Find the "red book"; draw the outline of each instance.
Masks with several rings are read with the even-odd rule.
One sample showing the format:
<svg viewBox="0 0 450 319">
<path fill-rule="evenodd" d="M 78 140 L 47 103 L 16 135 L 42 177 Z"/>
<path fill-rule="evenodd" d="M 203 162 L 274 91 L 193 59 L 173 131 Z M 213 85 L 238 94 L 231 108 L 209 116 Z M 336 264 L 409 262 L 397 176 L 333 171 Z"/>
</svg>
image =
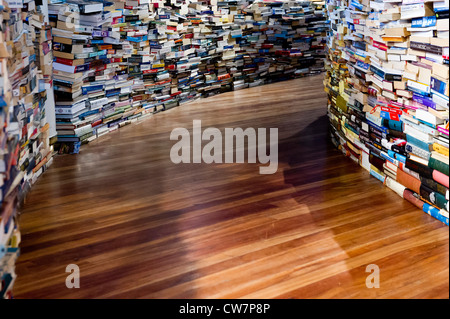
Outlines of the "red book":
<svg viewBox="0 0 450 319">
<path fill-rule="evenodd" d="M 92 127 L 98 126 L 98 125 L 102 124 L 102 119 L 100 119 L 96 121 L 91 124 Z"/>
<path fill-rule="evenodd" d="M 67 65 L 73 66 L 74 60 L 67 59 L 61 58 L 59 58 L 57 57 L 55 62 Z"/>
</svg>

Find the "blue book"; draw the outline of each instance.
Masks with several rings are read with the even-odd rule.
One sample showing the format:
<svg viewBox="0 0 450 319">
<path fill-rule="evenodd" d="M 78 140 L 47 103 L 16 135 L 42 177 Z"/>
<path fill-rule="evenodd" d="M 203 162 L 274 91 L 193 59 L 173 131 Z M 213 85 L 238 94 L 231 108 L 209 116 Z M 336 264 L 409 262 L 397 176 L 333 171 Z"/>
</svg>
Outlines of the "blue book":
<svg viewBox="0 0 450 319">
<path fill-rule="evenodd" d="M 382 175 L 372 169 L 370 170 L 370 174 L 379 180 L 380 180 L 383 184 L 385 180 L 385 176 Z"/>
<path fill-rule="evenodd" d="M 358 60 L 356 64 L 359 67 L 365 70 L 369 70 L 370 66 L 370 64 L 365 63 L 359 60 Z"/>
<path fill-rule="evenodd" d="M 414 93 L 415 93 L 424 97 L 429 97 L 430 95 L 430 93 L 425 91 L 423 91 L 419 89 L 407 85 L 407 89 L 413 92 Z"/>
<path fill-rule="evenodd" d="M 409 143 L 417 147 L 422 149 L 427 152 L 430 152 L 431 150 L 431 144 L 427 143 L 416 138 L 408 134 L 406 134 L 406 138 L 408 142 Z"/>
<path fill-rule="evenodd" d="M 394 158 L 399 161 L 403 163 L 406 163 L 406 157 L 391 150 L 388 150 L 388 155 L 393 158 Z"/>
<path fill-rule="evenodd" d="M 447 85 L 448 84 L 444 81 L 441 81 L 441 80 L 437 78 L 432 76 L 430 86 L 432 93 L 438 93 L 444 95 L 446 91 Z"/>
<path fill-rule="evenodd" d="M 446 217 L 440 214 L 440 210 L 435 207 L 432 206 L 427 203 L 424 203 L 423 207 L 423 211 L 426 213 L 442 222 L 448 226 L 449 226 L 449 219 Z"/>
<path fill-rule="evenodd" d="M 94 91 L 98 91 L 103 90 L 104 86 L 102 85 L 94 85 L 92 86 L 88 86 L 82 87 L 82 94 L 85 95 L 89 93 Z"/>
<path fill-rule="evenodd" d="M 436 105 L 432 100 L 431 98 L 417 94 L 413 93 L 413 101 L 415 101 L 419 103 L 425 105 L 423 106 L 429 107 L 435 109 L 436 109 Z"/>
<path fill-rule="evenodd" d="M 371 71 L 377 75 L 384 79 L 385 77 L 385 72 L 378 68 L 372 65 L 370 67 L 370 71 Z"/>
<path fill-rule="evenodd" d="M 411 26 L 413 28 L 421 28 L 432 27 L 436 25 L 436 20 L 437 22 L 436 16 L 430 16 L 426 17 L 416 18 L 412 19 Z"/>
<path fill-rule="evenodd" d="M 362 11 L 364 7 L 364 6 L 357 1 L 356 0 L 352 0 L 350 4 L 350 7 L 353 7 L 357 9 Z"/>
<path fill-rule="evenodd" d="M 388 127 L 393 130 L 399 131 L 403 131 L 403 122 L 399 121 L 393 120 L 390 119 L 388 122 Z"/>
<path fill-rule="evenodd" d="M 380 117 L 387 120 L 390 120 L 390 113 L 385 111 L 380 111 Z"/>
<path fill-rule="evenodd" d="M 398 166 L 398 161 L 393 157 L 389 156 L 389 154 L 382 151 L 383 152 L 380 152 L 381 157 L 382 157 L 395 165 Z"/>
<path fill-rule="evenodd" d="M 439 7 L 437 8 L 433 8 L 434 12 L 438 13 L 441 12 L 449 11 L 449 8 L 447 7 Z"/>
<path fill-rule="evenodd" d="M 367 123 L 371 126 L 385 134 L 389 134 L 389 130 L 386 128 L 382 126 L 379 126 L 367 119 Z"/>
</svg>

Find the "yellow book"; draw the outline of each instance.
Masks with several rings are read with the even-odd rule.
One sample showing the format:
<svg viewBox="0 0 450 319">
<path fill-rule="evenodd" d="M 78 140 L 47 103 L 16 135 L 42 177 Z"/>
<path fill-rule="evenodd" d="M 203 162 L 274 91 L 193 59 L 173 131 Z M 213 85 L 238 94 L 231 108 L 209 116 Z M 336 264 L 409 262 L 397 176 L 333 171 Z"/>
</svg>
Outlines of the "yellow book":
<svg viewBox="0 0 450 319">
<path fill-rule="evenodd" d="M 434 143 L 433 146 L 433 150 L 445 156 L 449 157 L 449 149 L 437 143 Z"/>
</svg>

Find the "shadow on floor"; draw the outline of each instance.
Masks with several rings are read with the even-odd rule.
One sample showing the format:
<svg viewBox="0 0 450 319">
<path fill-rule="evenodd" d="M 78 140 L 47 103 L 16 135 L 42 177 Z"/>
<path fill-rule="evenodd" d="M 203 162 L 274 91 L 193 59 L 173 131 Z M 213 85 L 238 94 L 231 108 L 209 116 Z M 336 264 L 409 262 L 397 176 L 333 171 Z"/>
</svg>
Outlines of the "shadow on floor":
<svg viewBox="0 0 450 319">
<path fill-rule="evenodd" d="M 400 272 L 414 263 L 420 262 L 423 257 L 418 256 L 424 251 L 417 248 L 418 252 L 416 256 L 399 252 L 392 255 L 386 247 L 411 238 L 410 234 L 420 227 L 433 230 L 443 226 L 388 189 L 361 167 L 345 156 L 332 144 L 328 134 L 328 118 L 325 114 L 297 133 L 279 143 L 280 162 L 289 163 L 289 167 L 283 171 L 285 183 L 293 186 L 296 190 L 294 198 L 298 204 L 307 205 L 311 211 L 309 216 L 318 228 L 325 226 L 332 239 L 342 251 L 342 257 L 322 263 L 324 271 L 329 271 L 333 274 L 322 281 L 320 285 L 308 285 L 280 296 L 286 298 L 315 298 L 319 297 L 332 298 L 347 297 L 352 295 L 356 298 L 375 298 L 381 295 L 387 296 L 404 285 L 393 275 L 406 276 Z M 367 289 L 365 282 L 367 276 L 366 265 L 376 263 L 385 274 L 392 268 L 392 275 L 383 277 L 385 290 Z M 331 263 L 340 268 L 336 271 L 330 267 Z M 416 284 L 412 280 L 405 278 L 405 283 Z M 382 221 L 384 228 L 377 227 Z"/>
</svg>

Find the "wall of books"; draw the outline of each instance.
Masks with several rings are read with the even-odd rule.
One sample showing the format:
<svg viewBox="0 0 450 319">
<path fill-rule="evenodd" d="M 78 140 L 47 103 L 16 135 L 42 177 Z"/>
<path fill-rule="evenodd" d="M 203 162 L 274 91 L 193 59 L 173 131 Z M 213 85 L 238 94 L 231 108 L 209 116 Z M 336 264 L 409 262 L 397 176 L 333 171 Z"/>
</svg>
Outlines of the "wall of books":
<svg viewBox="0 0 450 319">
<path fill-rule="evenodd" d="M 0 298 L 10 298 L 13 284 L 15 279 L 14 264 L 19 252 L 20 233 L 17 221 L 17 209 L 23 201 L 26 194 L 30 187 L 50 165 L 52 161 L 52 152 L 49 140 L 49 125 L 46 115 L 47 92 L 45 88 L 46 83 L 51 82 L 52 59 L 51 54 L 51 33 L 49 27 L 43 23 L 43 15 L 39 13 L 35 1 L 0 1 L 0 116 L 1 120 L 0 143 L 0 199 L 1 203 L 0 216 Z"/>
<path fill-rule="evenodd" d="M 448 225 L 449 221 L 449 26 L 449 1 L 399 0 L 370 1 L 366 0 L 327 0 L 327 7 L 331 25 L 328 40 L 328 59 L 326 65 L 325 89 L 329 96 L 328 111 L 332 139 L 342 152 L 367 170 L 389 188 L 427 213 Z"/>
<path fill-rule="evenodd" d="M 181 105 L 189 101 L 219 93 L 317 73 L 323 70 L 327 27 L 323 1 L 265 1 L 243 0 L 221 1 L 152 0 L 99 2 L 79 0 L 53 1 L 49 6 L 49 19 L 53 28 L 54 82 L 58 139 L 55 147 L 59 152 L 77 153 L 80 145 L 146 116 Z"/>
</svg>

